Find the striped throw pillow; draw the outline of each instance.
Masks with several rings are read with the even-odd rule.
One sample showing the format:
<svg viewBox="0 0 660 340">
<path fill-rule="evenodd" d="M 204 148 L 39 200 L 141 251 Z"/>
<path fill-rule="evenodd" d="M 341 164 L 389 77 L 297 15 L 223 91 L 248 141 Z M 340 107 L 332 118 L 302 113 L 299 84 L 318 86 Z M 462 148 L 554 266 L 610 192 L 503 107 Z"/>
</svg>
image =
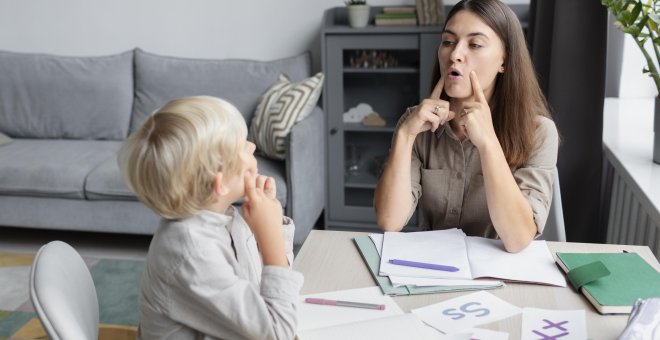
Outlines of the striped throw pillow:
<svg viewBox="0 0 660 340">
<path fill-rule="evenodd" d="M 323 83 L 324 75 L 319 73 L 298 83 L 292 83 L 288 77 L 282 74 L 275 85 L 264 94 L 251 123 L 248 138 L 256 144 L 258 150 L 268 157 L 281 160 L 285 159 L 286 153 L 285 144 L 286 138 L 295 124 L 308 116 L 316 105 L 320 95 Z"/>
</svg>

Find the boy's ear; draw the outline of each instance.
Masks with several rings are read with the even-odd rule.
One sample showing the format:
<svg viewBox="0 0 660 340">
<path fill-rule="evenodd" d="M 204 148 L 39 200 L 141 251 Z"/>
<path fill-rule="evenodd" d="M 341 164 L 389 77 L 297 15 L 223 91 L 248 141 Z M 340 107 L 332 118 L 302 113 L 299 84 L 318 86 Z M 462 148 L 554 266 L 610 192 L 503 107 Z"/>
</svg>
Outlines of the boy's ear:
<svg viewBox="0 0 660 340">
<path fill-rule="evenodd" d="M 218 172 L 215 177 L 213 184 L 214 188 L 214 192 L 219 196 L 224 196 L 228 194 L 229 192 L 229 188 L 223 184 L 223 176 L 222 172 Z"/>
</svg>

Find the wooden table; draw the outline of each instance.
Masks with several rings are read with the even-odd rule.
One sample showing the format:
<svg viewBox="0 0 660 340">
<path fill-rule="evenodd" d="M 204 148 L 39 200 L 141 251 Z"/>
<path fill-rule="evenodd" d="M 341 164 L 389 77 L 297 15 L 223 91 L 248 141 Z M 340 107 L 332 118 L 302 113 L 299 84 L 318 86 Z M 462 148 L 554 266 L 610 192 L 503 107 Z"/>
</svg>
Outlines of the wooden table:
<svg viewBox="0 0 660 340">
<path fill-rule="evenodd" d="M 359 232 L 329 231 L 313 230 L 303 245 L 294 262 L 294 268 L 304 274 L 305 280 L 301 294 L 308 294 L 356 288 L 370 287 L 376 285 L 360 255 L 353 241 L 354 237 L 366 234 Z M 560 310 L 570 310 L 585 309 L 588 335 L 592 339 L 615 339 L 619 336 L 626 324 L 628 315 L 600 315 L 581 293 L 577 293 L 570 287 L 556 287 L 528 284 L 507 283 L 504 288 L 489 290 L 487 291 L 519 307 L 531 307 Z M 551 252 L 619 252 L 623 251 L 636 252 L 656 269 L 660 271 L 660 265 L 648 247 L 642 246 L 556 242 L 547 242 Z M 395 301 L 405 312 L 472 292 L 455 292 L 393 297 Z M 478 327 L 508 332 L 511 339 L 520 339 L 522 314 L 519 315 Z"/>
</svg>

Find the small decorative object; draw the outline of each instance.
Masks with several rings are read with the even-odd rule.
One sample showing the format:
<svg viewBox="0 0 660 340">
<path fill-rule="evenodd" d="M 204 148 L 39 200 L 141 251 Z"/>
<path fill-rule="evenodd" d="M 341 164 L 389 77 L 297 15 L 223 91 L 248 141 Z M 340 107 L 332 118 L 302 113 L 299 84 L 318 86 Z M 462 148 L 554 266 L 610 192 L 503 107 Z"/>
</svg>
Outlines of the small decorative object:
<svg viewBox="0 0 660 340">
<path fill-rule="evenodd" d="M 416 0 L 417 17 L 418 21 L 418 25 L 423 26 L 438 26 L 444 24 L 444 7 L 443 0 Z"/>
<path fill-rule="evenodd" d="M 359 103 L 357 106 L 350 109 L 343 114 L 343 123 L 358 123 L 362 122 L 367 115 L 374 112 L 373 108 L 369 104 L 363 103 Z"/>
<path fill-rule="evenodd" d="M 377 113 L 376 112 L 372 112 L 366 116 L 365 117 L 362 121 L 363 126 L 367 126 L 382 127 L 386 125 L 386 121 Z"/>
<path fill-rule="evenodd" d="M 660 7 L 655 1 L 629 0 L 602 0 L 602 4 L 616 17 L 615 25 L 625 33 L 631 35 L 643 54 L 646 60 L 648 68 L 643 68 L 643 73 L 647 73 L 653 80 L 659 93 L 660 93 L 660 74 L 658 70 L 658 63 L 660 63 Z M 655 101 L 654 124 L 654 134 L 653 161 L 660 165 L 660 97 L 656 96 Z M 650 53 L 646 46 L 651 49 Z M 652 52 L 655 58 L 651 57 Z"/>
<path fill-rule="evenodd" d="M 355 50 L 350 57 L 349 60 L 350 67 L 357 68 L 387 68 L 394 67 L 398 66 L 398 60 L 392 55 L 387 52 L 383 51 L 379 51 L 373 50 L 369 51 L 365 50 Z"/>
<path fill-rule="evenodd" d="M 346 0 L 345 3 L 347 7 L 348 13 L 348 17 L 349 25 L 354 28 L 358 28 L 365 27 L 368 25 L 370 13 L 370 6 L 368 5 L 366 0 Z"/>
</svg>

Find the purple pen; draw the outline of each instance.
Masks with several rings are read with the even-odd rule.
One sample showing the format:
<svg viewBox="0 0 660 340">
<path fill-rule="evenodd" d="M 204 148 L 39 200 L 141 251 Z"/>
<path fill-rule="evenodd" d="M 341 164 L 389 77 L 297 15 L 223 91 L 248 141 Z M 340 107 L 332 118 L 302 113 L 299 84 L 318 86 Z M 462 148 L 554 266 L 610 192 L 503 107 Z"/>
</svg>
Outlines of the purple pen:
<svg viewBox="0 0 660 340">
<path fill-rule="evenodd" d="M 459 271 L 459 268 L 452 266 L 443 265 L 411 261 L 396 259 L 390 259 L 388 262 L 391 264 L 404 266 L 421 268 L 428 269 L 438 270 L 451 272 L 455 272 Z"/>
</svg>

